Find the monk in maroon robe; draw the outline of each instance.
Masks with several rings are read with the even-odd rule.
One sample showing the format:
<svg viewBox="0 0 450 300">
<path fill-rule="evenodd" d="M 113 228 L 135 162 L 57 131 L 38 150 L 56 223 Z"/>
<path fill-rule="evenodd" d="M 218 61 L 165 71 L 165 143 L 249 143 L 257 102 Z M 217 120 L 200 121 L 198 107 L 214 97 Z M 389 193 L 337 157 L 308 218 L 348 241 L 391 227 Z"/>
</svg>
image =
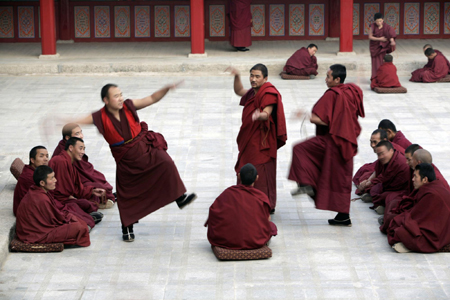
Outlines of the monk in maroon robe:
<svg viewBox="0 0 450 300">
<path fill-rule="evenodd" d="M 433 48 L 429 48 L 425 50 L 425 54 L 429 60 L 429 62 L 424 68 L 413 71 L 410 81 L 417 82 L 421 82 L 428 83 L 435 82 L 443 78 L 449 74 L 450 70 L 450 64 L 446 57 L 439 51 L 437 53 Z"/>
<path fill-rule="evenodd" d="M 241 184 L 229 187 L 218 197 L 210 207 L 208 220 L 205 224 L 208 228 L 207 236 L 211 245 L 229 249 L 246 250 L 262 248 L 269 241 L 271 237 L 277 235 L 277 229 L 275 224 L 270 221 L 270 203 L 268 197 L 262 192 L 253 187 L 258 178 L 257 171 L 255 167 L 251 164 L 247 164 L 242 167 L 238 176 L 241 180 Z"/>
<path fill-rule="evenodd" d="M 372 61 L 372 72 L 371 79 L 375 77 L 378 69 L 383 63 L 383 59 L 385 55 L 394 51 L 396 45 L 395 41 L 396 37 L 396 33 L 394 29 L 383 21 L 383 17 L 381 13 L 376 13 L 374 16 L 375 23 L 372 23 L 369 30 L 370 50 Z"/>
<path fill-rule="evenodd" d="M 251 38 L 252 17 L 251 10 L 251 0 L 229 0 L 229 6 L 230 28 L 231 26 L 230 35 L 230 44 L 234 47 L 239 51 L 249 51 L 248 47 L 252 45 Z"/>
<path fill-rule="evenodd" d="M 36 168 L 33 177 L 35 183 L 23 199 L 17 211 L 16 224 L 16 234 L 18 239 L 27 244 L 61 243 L 69 245 L 76 245 L 86 247 L 90 245 L 89 228 L 85 222 L 69 212 L 65 211 L 59 209 L 56 201 L 50 191 L 55 189 L 56 181 L 55 175 L 52 169 L 44 164 Z"/>
<path fill-rule="evenodd" d="M 107 201 L 105 204 L 101 203 L 99 205 L 99 209 L 111 208 L 114 206 L 115 197 L 112 191 L 112 187 L 107 181 L 105 177 L 101 172 L 97 171 L 94 167 L 88 160 L 88 156 L 84 153 L 82 160 L 74 160 L 73 166 L 77 169 L 79 176 L 80 174 L 81 181 L 84 186 L 104 189 L 106 192 L 106 197 Z M 84 137 L 83 133 L 79 125 L 74 123 L 68 123 L 63 127 L 62 132 L 63 138 L 55 149 L 52 156 L 58 155 L 65 150 L 66 141 L 71 137 L 77 137 L 83 139 Z"/>
<path fill-rule="evenodd" d="M 288 74 L 292 75 L 307 76 L 311 76 L 311 74 L 313 79 L 318 73 L 317 70 L 318 68 L 317 59 L 315 55 L 318 49 L 317 45 L 311 43 L 307 48 L 303 47 L 295 52 L 287 61 L 285 66 L 283 70 Z"/>
<path fill-rule="evenodd" d="M 283 104 L 281 96 L 277 89 L 268 80 L 267 67 L 262 64 L 256 64 L 250 71 L 250 80 L 252 88 L 248 90 L 243 88 L 239 73 L 235 68 L 228 68 L 235 77 L 234 86 L 234 90 L 237 95 L 242 97 L 239 105 L 244 106 L 242 114 L 242 124 L 237 139 L 239 153 L 235 167 L 236 175 L 245 164 L 250 163 L 256 167 L 259 175 L 259 180 L 255 183 L 255 187 L 267 195 L 270 201 L 272 213 L 275 209 L 276 203 L 276 168 L 277 150 L 285 144 L 287 139 L 287 135 Z M 239 178 L 237 183 L 240 183 Z"/>
<path fill-rule="evenodd" d="M 357 139 L 361 130 L 358 120 L 359 116 L 364 117 L 363 96 L 362 90 L 354 84 L 344 84 L 346 76 L 346 68 L 342 65 L 332 65 L 327 73 L 326 83 L 329 88 L 313 107 L 310 121 L 316 125 L 316 136 L 294 146 L 292 161 L 288 178 L 298 183 L 298 189 L 292 192 L 293 196 L 304 192 L 313 198 L 318 209 L 337 211 L 336 218 L 328 220 L 330 225 L 351 226 L 351 221 L 349 216 L 352 186 L 353 158 L 356 154 L 358 146 Z"/>
<path fill-rule="evenodd" d="M 450 192 L 444 185 L 442 181 L 437 180 L 432 165 L 423 163 L 416 166 L 413 180 L 414 186 L 414 190 L 409 197 L 403 199 L 396 212 L 398 215 L 391 220 L 387 228 L 388 242 L 396 251 L 401 253 L 413 251 L 415 252 L 430 253 L 436 252 L 450 243 Z"/>
<path fill-rule="evenodd" d="M 372 91 L 375 87 L 390 88 L 401 87 L 397 74 L 397 69 L 393 63 L 393 59 L 392 55 L 387 54 L 384 58 L 384 62 L 378 69 L 375 76 L 371 80 L 371 87 Z"/>
<path fill-rule="evenodd" d="M 392 143 L 394 143 L 400 146 L 404 149 L 408 147 L 412 144 L 405 136 L 401 131 L 397 131 L 396 127 L 393 123 L 393 122 L 387 119 L 383 119 L 378 125 L 378 129 L 382 129 L 385 130 L 388 136 L 388 140 Z"/>
</svg>

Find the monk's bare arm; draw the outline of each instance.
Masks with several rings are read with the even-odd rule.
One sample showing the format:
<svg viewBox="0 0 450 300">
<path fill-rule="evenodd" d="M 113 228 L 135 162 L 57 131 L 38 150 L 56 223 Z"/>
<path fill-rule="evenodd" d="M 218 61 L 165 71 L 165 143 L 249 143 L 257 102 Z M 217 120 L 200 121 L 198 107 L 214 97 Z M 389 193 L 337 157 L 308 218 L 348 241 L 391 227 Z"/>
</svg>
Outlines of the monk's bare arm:
<svg viewBox="0 0 450 300">
<path fill-rule="evenodd" d="M 81 124 L 93 124 L 93 119 L 92 114 L 90 114 L 83 118 L 75 121 L 74 123 Z"/>
<path fill-rule="evenodd" d="M 174 89 L 182 83 L 182 81 L 178 82 L 170 85 L 168 85 L 157 91 L 151 95 L 141 99 L 134 99 L 132 100 L 134 105 L 137 110 L 147 107 L 158 102 L 172 89 Z"/>
<path fill-rule="evenodd" d="M 315 124 L 318 125 L 328 126 L 328 124 L 322 121 L 316 114 L 312 113 L 311 112 L 310 122 Z"/>
<path fill-rule="evenodd" d="M 235 76 L 234 79 L 234 91 L 236 94 L 237 95 L 242 97 L 243 96 L 247 93 L 248 90 L 244 89 L 243 85 L 240 78 L 240 73 L 236 68 L 232 67 L 228 67 L 225 71 L 230 73 Z"/>
<path fill-rule="evenodd" d="M 259 110 L 260 109 L 256 109 L 252 116 L 252 120 L 255 121 L 267 121 L 273 110 L 273 105 L 267 105 L 261 113 Z"/>
</svg>

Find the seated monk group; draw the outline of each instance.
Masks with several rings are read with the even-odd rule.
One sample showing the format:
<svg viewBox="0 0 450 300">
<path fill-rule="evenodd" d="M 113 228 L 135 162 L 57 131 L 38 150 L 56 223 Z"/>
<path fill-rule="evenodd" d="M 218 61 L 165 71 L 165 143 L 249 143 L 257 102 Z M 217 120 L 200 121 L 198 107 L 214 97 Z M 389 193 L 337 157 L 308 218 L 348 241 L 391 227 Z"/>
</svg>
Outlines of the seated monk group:
<svg viewBox="0 0 450 300">
<path fill-rule="evenodd" d="M 415 82 L 419 82 L 430 83 L 435 82 L 447 76 L 450 72 L 450 63 L 446 57 L 439 51 L 432 48 L 431 44 L 426 44 L 423 48 L 424 53 L 428 60 L 427 64 L 423 68 L 415 70 L 412 74 L 410 81 Z"/>
<path fill-rule="evenodd" d="M 313 79 L 318 74 L 317 70 L 318 68 L 317 59 L 315 55 L 318 49 L 317 45 L 311 43 L 307 48 L 303 47 L 295 52 L 287 61 L 285 67 L 284 65 L 283 71 L 290 75 L 309 76 Z"/>
<path fill-rule="evenodd" d="M 377 70 L 375 76 L 371 78 L 371 87 L 372 91 L 375 87 L 390 88 L 401 87 L 397 74 L 397 70 L 393 62 L 393 56 L 389 54 L 384 56 L 383 63 Z"/>
</svg>

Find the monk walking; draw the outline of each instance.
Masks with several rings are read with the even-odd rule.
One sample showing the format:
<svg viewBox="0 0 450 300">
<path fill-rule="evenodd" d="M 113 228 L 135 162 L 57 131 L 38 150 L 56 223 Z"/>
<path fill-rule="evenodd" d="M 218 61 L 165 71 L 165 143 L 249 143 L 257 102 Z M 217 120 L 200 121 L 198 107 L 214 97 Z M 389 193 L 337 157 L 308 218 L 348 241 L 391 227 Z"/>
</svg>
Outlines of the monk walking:
<svg viewBox="0 0 450 300">
<path fill-rule="evenodd" d="M 397 69 L 393 63 L 393 58 L 391 54 L 386 54 L 383 60 L 384 62 L 378 69 L 375 76 L 371 80 L 371 87 L 372 91 L 375 87 L 390 88 L 401 87 L 397 74 Z"/>
<path fill-rule="evenodd" d="M 268 80 L 268 72 L 266 66 L 262 64 L 257 64 L 250 69 L 250 77 L 251 89 L 244 89 L 240 77 L 239 71 L 234 68 L 230 67 L 226 70 L 231 72 L 234 76 L 234 90 L 236 94 L 241 97 L 240 105 L 244 106 L 242 114 L 242 124 L 237 139 L 239 153 L 235 167 L 236 175 L 245 164 L 250 163 L 255 166 L 259 175 L 259 180 L 255 183 L 255 187 L 267 195 L 270 201 L 272 214 L 275 210 L 276 202 L 276 174 L 277 150 L 285 144 L 287 139 L 287 135 L 283 104 L 281 95 L 278 91 Z M 238 177 L 238 184 L 241 182 Z"/>
<path fill-rule="evenodd" d="M 252 45 L 251 38 L 252 17 L 251 10 L 251 0 L 229 0 L 229 9 L 230 25 L 231 29 L 230 34 L 230 42 L 233 47 L 238 51 L 243 51 L 241 52 L 249 51 L 248 47 Z"/>
<path fill-rule="evenodd" d="M 383 16 L 381 13 L 374 13 L 374 23 L 372 23 L 369 29 L 370 50 L 372 62 L 372 72 L 371 79 L 376 76 L 376 73 L 379 67 L 382 65 L 384 56 L 389 53 L 395 51 L 396 42 L 395 41 L 396 37 L 396 33 L 394 29 L 388 24 L 384 23 Z"/>
<path fill-rule="evenodd" d="M 327 72 L 326 83 L 329 88 L 313 107 L 310 122 L 316 124 L 316 136 L 294 146 L 292 161 L 288 178 L 298 183 L 298 188 L 291 193 L 294 195 L 306 193 L 313 198 L 318 209 L 329 210 L 338 212 L 334 219 L 328 219 L 329 225 L 351 226 L 350 207 L 352 185 L 353 157 L 357 154 L 358 145 L 357 138 L 360 134 L 361 128 L 358 121 L 358 117 L 364 117 L 363 94 L 361 89 L 354 84 L 344 84 L 346 76 L 346 70 L 345 66 L 337 64 L 331 66 Z"/>
<path fill-rule="evenodd" d="M 309 76 L 312 80 L 318 74 L 317 70 L 318 68 L 317 59 L 315 55 L 318 49 L 317 45 L 313 44 L 309 44 L 307 48 L 303 47 L 295 52 L 287 61 L 284 67 L 283 71 L 290 75 Z"/>
</svg>

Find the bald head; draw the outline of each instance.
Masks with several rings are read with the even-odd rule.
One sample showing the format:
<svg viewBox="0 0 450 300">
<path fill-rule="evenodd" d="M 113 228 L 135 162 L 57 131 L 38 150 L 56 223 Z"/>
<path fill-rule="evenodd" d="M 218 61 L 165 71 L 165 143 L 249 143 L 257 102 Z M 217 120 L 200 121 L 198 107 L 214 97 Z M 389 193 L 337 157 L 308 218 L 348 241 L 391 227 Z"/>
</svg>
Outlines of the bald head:
<svg viewBox="0 0 450 300">
<path fill-rule="evenodd" d="M 412 157 L 411 165 L 410 166 L 414 168 L 418 165 L 422 163 L 432 164 L 432 157 L 429 151 L 428 151 L 424 149 L 419 149 L 415 151 Z"/>
<path fill-rule="evenodd" d="M 75 123 L 68 123 L 63 127 L 62 132 L 63 139 L 67 140 L 72 137 L 77 137 L 83 139 L 84 137 L 82 133 L 82 131 L 79 125 Z"/>
</svg>

